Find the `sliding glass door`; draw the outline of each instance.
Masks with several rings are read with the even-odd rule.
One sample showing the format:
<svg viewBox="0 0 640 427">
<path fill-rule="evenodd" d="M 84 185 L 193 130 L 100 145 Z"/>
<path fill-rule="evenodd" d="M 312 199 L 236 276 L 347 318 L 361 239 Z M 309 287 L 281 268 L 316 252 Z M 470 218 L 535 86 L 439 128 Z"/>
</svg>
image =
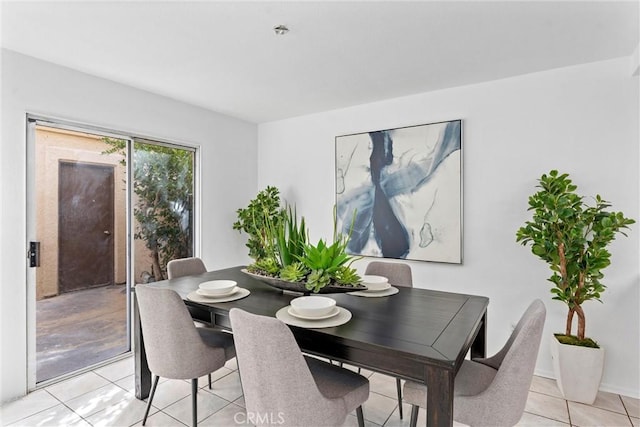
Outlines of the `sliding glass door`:
<svg viewBox="0 0 640 427">
<path fill-rule="evenodd" d="M 29 289 L 30 325 L 29 329 L 30 389 L 85 370 L 130 352 L 131 347 L 131 286 L 166 278 L 166 265 L 169 260 L 194 255 L 194 181 L 195 149 L 119 134 L 114 132 L 31 117 L 28 121 L 29 166 L 28 193 Z"/>
</svg>

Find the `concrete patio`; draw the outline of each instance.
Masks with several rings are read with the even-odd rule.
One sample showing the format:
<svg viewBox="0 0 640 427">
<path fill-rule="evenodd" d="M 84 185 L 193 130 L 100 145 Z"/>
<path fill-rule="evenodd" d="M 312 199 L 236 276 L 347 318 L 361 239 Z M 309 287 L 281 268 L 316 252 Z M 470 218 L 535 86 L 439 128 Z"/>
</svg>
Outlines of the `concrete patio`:
<svg viewBox="0 0 640 427">
<path fill-rule="evenodd" d="M 126 322 L 126 288 L 123 284 L 76 291 L 37 301 L 36 306 L 37 315 L 36 349 L 37 379 L 38 383 L 96 364 L 128 351 L 130 346 L 127 339 Z"/>
</svg>

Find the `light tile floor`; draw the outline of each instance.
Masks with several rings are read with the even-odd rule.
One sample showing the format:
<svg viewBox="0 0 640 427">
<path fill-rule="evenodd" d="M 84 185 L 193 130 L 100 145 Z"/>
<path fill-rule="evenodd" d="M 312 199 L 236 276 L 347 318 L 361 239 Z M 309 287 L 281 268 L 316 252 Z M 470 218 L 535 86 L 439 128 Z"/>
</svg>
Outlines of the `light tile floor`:
<svg viewBox="0 0 640 427">
<path fill-rule="evenodd" d="M 0 420 L 3 426 L 107 426 L 111 427 L 140 426 L 146 403 L 135 398 L 133 375 L 134 370 L 133 359 L 130 357 L 36 391 L 21 399 L 4 405 L 0 409 Z M 534 376 L 525 412 L 518 426 L 631 426 L 640 427 L 640 400 L 610 393 L 601 392 L 592 406 L 567 401 L 561 398 L 554 380 Z M 205 377 L 200 379 L 201 388 L 198 394 L 198 426 L 248 426 L 240 382 L 236 363 L 233 359 L 213 375 L 213 390 L 208 390 Z M 146 426 L 190 426 L 191 420 L 190 382 L 185 381 L 161 379 Z M 399 420 L 395 389 L 395 380 L 385 375 L 362 371 L 370 379 L 371 391 L 369 399 L 363 407 L 367 426 L 403 427 L 409 425 L 410 406 L 404 404 L 405 420 Z M 356 416 L 352 413 L 345 422 L 344 427 L 357 426 Z M 418 425 L 425 425 L 425 411 L 421 409 Z"/>
</svg>

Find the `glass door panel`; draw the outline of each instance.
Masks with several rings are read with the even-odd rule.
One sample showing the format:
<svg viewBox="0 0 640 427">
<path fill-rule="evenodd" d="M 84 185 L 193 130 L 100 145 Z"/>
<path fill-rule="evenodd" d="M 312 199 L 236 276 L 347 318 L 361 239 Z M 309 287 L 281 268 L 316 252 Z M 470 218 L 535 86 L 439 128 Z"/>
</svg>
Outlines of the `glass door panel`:
<svg viewBox="0 0 640 427">
<path fill-rule="evenodd" d="M 134 275 L 137 284 L 166 279 L 166 264 L 173 259 L 194 256 L 194 176 L 195 150 L 143 140 L 135 140 L 133 151 L 133 203 L 135 248 Z"/>
<path fill-rule="evenodd" d="M 40 265 L 35 268 L 36 325 L 35 352 L 36 383 L 41 383 L 110 359 L 131 349 L 128 329 L 126 174 L 123 153 L 110 152 L 104 137 L 94 133 L 35 124 L 32 120 L 33 132 L 34 166 L 31 170 L 35 205 L 31 217 L 35 222 L 35 238 L 39 245 Z"/>
</svg>

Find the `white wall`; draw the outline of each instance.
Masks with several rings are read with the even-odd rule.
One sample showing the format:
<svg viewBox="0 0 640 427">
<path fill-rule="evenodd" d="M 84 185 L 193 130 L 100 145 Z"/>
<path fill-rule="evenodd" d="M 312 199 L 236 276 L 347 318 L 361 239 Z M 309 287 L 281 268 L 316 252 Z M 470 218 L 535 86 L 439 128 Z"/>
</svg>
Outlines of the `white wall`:
<svg viewBox="0 0 640 427">
<path fill-rule="evenodd" d="M 416 286 L 490 296 L 488 344 L 490 353 L 497 350 L 510 334 L 511 328 L 532 299 L 541 298 L 547 307 L 548 313 L 545 330 L 549 335 L 564 328 L 565 306 L 551 299 L 547 279 L 551 274 L 545 264 L 515 242 L 515 232 L 528 218 L 527 201 L 540 175 L 554 168 L 570 173 L 583 195 L 601 194 L 628 216 L 639 219 L 639 95 L 639 79 L 629 72 L 629 57 L 412 96 L 259 125 L 259 189 L 269 185 L 278 186 L 288 201 L 296 203 L 298 210 L 307 220 L 313 238 L 331 237 L 334 196 L 334 136 L 456 119 L 463 119 L 464 205 L 464 265 L 411 262 Z M 607 351 L 602 389 L 639 397 L 640 388 L 639 249 L 640 225 L 635 224 L 628 238 L 620 238 L 612 245 L 613 265 L 606 270 L 604 303 L 587 302 L 587 335 L 596 339 Z M 553 376 L 547 339 L 543 339 L 536 371 L 539 375 Z M 362 270 L 368 260 L 362 260 L 357 266 Z"/>
<path fill-rule="evenodd" d="M 0 354 L 0 401 L 5 401 L 25 394 L 27 389 L 27 328 L 33 328 L 33 306 L 27 311 L 27 285 L 26 242 L 35 236 L 27 236 L 26 159 L 25 116 L 27 112 L 36 113 L 127 132 L 201 146 L 201 190 L 202 232 L 201 255 L 210 269 L 246 263 L 247 259 L 244 243 L 232 229 L 236 209 L 245 205 L 257 190 L 257 126 L 252 124 L 122 85 L 2 49 L 2 79 L 1 172 L 2 186 L 0 276 L 1 337 Z"/>
</svg>

